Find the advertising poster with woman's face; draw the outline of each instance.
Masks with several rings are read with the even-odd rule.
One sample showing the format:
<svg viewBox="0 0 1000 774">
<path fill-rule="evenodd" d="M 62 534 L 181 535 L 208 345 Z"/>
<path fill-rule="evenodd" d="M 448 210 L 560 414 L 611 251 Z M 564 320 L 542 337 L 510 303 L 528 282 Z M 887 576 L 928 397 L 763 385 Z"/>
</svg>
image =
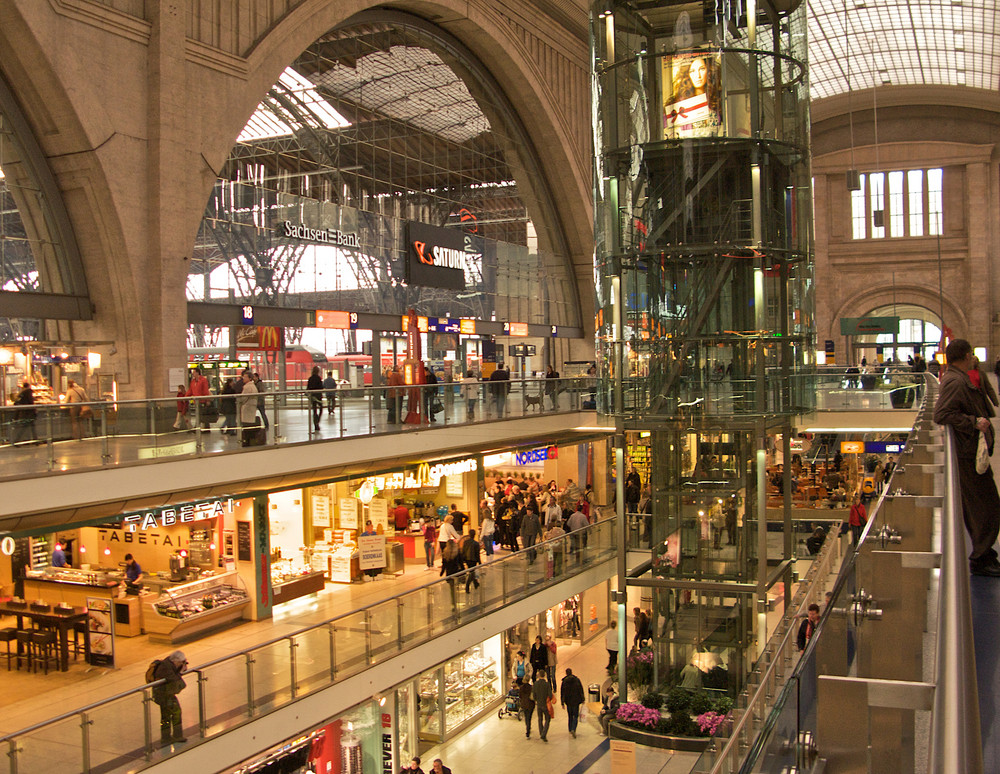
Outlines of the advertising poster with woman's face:
<svg viewBox="0 0 1000 774">
<path fill-rule="evenodd" d="M 722 134 L 722 122 L 720 88 L 720 55 L 706 52 L 663 57 L 663 119 L 664 139 L 716 136 Z"/>
</svg>

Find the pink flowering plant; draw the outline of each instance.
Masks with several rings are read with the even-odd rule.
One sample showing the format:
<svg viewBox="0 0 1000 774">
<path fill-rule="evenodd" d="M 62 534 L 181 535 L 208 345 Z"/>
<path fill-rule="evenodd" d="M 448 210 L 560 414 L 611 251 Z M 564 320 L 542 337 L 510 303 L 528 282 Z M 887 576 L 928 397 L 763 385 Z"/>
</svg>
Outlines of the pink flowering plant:
<svg viewBox="0 0 1000 774">
<path fill-rule="evenodd" d="M 641 728 L 650 729 L 655 729 L 661 718 L 660 712 L 637 703 L 628 702 L 620 705 L 616 713 L 616 719 L 625 724 Z"/>
<path fill-rule="evenodd" d="M 637 689 L 642 686 L 648 685 L 652 682 L 653 670 L 653 650 L 647 647 L 638 650 L 634 650 L 629 653 L 626 662 L 626 681 L 632 687 Z"/>
<path fill-rule="evenodd" d="M 713 711 L 709 711 L 695 717 L 695 721 L 702 732 L 713 737 L 728 719 L 728 714 L 723 714 Z"/>
</svg>

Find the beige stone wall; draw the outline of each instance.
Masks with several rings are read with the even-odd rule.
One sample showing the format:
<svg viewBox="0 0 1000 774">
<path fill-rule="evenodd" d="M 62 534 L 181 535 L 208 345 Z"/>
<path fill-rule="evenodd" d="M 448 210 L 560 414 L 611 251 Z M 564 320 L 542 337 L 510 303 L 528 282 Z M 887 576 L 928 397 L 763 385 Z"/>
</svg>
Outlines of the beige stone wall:
<svg viewBox="0 0 1000 774">
<path fill-rule="evenodd" d="M 1000 103 L 979 92 L 910 87 L 878 89 L 878 142 L 876 146 L 872 94 L 853 95 L 854 127 L 852 152 L 846 95 L 813 107 L 813 165 L 815 210 L 817 310 L 817 342 L 834 339 L 840 363 L 849 343 L 840 333 L 839 318 L 861 316 L 894 302 L 922 306 L 936 318 L 943 304 L 944 320 L 956 337 L 968 338 L 976 346 L 987 346 L 990 359 L 1000 357 L 1000 299 L 994 278 L 1000 259 L 997 241 L 1000 230 L 1000 156 L 996 142 L 1000 137 Z M 940 242 L 940 286 L 937 237 L 852 240 L 850 201 L 845 172 L 852 167 L 863 173 L 941 167 L 944 171 L 944 227 Z"/>
<path fill-rule="evenodd" d="M 284 67 L 324 31 L 377 4 L 363 0 L 146 0 L 7 0 L 0 5 L 0 68 L 10 83 L 54 172 L 76 233 L 95 310 L 93 322 L 71 324 L 73 338 L 117 341 L 117 355 L 106 358 L 101 371 L 117 371 L 125 397 L 167 394 L 166 372 L 185 362 L 185 286 L 189 256 L 212 185 L 239 131 Z M 565 0 L 486 2 L 412 0 L 395 5 L 435 23 L 480 54 L 512 102 L 538 148 L 544 175 L 559 206 L 560 227 L 577 277 L 584 325 L 593 320 L 592 239 L 588 53 L 585 4 Z"/>
</svg>

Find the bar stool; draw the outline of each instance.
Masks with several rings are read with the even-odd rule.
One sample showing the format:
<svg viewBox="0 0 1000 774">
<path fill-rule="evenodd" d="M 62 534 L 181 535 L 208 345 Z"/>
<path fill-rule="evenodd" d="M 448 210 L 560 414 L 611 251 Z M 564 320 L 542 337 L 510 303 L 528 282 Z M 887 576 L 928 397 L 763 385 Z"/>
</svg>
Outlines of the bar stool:
<svg viewBox="0 0 1000 774">
<path fill-rule="evenodd" d="M 44 674 L 48 674 L 50 662 L 59 668 L 59 657 L 58 640 L 56 632 L 52 630 L 36 630 L 31 633 L 31 642 L 34 652 L 35 665 L 34 672 L 38 669 L 38 660 L 42 662 Z"/>
<path fill-rule="evenodd" d="M 86 651 L 87 621 L 76 621 L 73 626 L 73 641 L 71 648 L 73 656 L 75 662 L 80 655 L 85 655 Z"/>
<path fill-rule="evenodd" d="M 33 664 L 32 629 L 25 630 L 19 629 L 15 631 L 15 638 L 17 643 L 16 664 L 17 669 L 20 671 L 22 658 L 26 661 L 28 671 L 32 671 Z"/>
<path fill-rule="evenodd" d="M 16 643 L 16 634 L 18 630 L 12 627 L 0 629 L 0 641 L 6 644 L 6 655 L 8 671 L 11 671 L 11 664 L 16 655 L 16 650 L 12 653 L 11 648 L 11 642 Z"/>
</svg>

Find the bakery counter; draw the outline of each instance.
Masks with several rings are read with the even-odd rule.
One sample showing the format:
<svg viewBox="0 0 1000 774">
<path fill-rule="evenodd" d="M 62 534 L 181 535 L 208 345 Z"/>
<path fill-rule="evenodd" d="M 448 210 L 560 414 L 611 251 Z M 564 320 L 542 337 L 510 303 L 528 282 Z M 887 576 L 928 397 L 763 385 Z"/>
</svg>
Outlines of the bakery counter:
<svg viewBox="0 0 1000 774">
<path fill-rule="evenodd" d="M 276 582 L 272 577 L 272 598 L 274 606 L 314 593 L 322 591 L 325 585 L 325 573 L 321 571 L 313 571 L 309 573 L 291 577 L 280 582 Z"/>
</svg>

